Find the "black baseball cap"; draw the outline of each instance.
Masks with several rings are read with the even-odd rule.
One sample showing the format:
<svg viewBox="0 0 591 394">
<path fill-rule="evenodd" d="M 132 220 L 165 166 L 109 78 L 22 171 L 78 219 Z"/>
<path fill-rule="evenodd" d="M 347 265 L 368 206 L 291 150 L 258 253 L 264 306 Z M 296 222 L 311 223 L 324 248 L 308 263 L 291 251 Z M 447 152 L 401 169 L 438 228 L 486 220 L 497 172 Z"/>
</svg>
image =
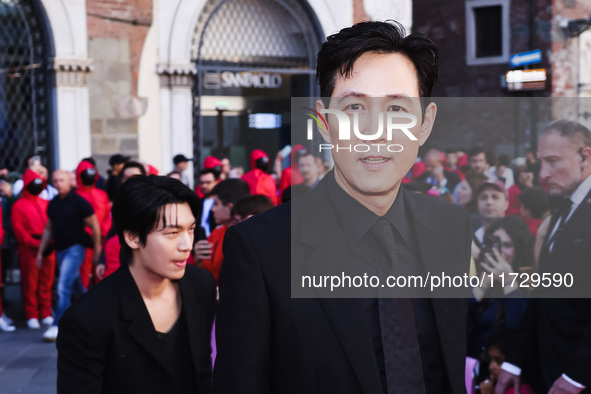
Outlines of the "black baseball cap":
<svg viewBox="0 0 591 394">
<path fill-rule="evenodd" d="M 112 167 L 117 164 L 119 164 L 126 163 L 130 158 L 130 156 L 124 156 L 120 154 L 114 154 L 116 155 L 112 155 L 109 159 L 109 165 Z"/>
<path fill-rule="evenodd" d="M 177 154 L 179 155 L 174 156 L 173 161 L 174 165 L 176 165 L 183 162 L 188 162 L 193 160 L 192 158 L 188 158 L 182 154 Z"/>
</svg>

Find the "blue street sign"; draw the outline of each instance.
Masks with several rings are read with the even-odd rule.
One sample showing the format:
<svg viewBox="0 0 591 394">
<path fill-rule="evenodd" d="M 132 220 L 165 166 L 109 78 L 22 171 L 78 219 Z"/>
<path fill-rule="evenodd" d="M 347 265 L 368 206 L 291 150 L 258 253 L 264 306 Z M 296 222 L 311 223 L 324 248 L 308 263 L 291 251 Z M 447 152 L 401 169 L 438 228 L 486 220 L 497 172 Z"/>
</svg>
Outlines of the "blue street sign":
<svg viewBox="0 0 591 394">
<path fill-rule="evenodd" d="M 542 61 L 542 54 L 541 50 L 533 50 L 531 51 L 523 52 L 511 55 L 510 60 L 511 67 L 517 67 L 522 66 L 539 63 Z"/>
</svg>

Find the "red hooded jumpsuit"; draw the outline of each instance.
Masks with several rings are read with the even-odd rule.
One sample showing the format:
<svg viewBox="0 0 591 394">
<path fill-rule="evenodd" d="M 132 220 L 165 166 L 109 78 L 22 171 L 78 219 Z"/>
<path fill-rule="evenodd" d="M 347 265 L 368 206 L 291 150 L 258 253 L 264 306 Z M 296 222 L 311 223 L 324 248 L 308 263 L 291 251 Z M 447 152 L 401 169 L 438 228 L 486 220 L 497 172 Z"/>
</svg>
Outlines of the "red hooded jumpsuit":
<svg viewBox="0 0 591 394">
<path fill-rule="evenodd" d="M 274 204 L 277 205 L 277 190 L 275 182 L 272 177 L 256 167 L 256 161 L 261 158 L 268 157 L 264 151 L 256 149 L 251 152 L 250 159 L 250 165 L 252 170 L 243 175 L 242 179 L 248 183 L 252 195 L 261 194 L 269 197 Z"/>
<path fill-rule="evenodd" d="M 46 187 L 46 181 L 43 177 L 29 169 L 23 175 L 24 186 L 20 197 L 12 207 L 11 216 L 12 227 L 18 244 L 19 259 L 21 274 L 21 285 L 26 319 L 43 319 L 51 315 L 51 291 L 54 278 L 56 260 L 53 252 L 48 256 L 43 258 L 41 270 L 36 265 L 36 258 L 41 239 L 47 220 L 47 207 L 50 202 L 28 192 L 27 187 L 35 178 L 43 179 L 43 186 Z"/>
<path fill-rule="evenodd" d="M 98 221 L 102 238 L 104 239 L 111 227 L 112 223 L 110 212 L 111 207 L 107 193 L 102 190 L 96 188 L 94 184 L 91 186 L 87 186 L 82 182 L 80 174 L 88 168 L 94 168 L 94 166 L 86 161 L 81 161 L 76 170 L 77 193 L 88 201 L 92 205 Z M 94 252 L 92 248 L 87 248 L 85 260 L 80 269 L 80 273 L 83 285 L 88 288 L 90 280 L 90 275 L 92 271 L 92 263 Z M 95 182 L 100 177 L 97 170 Z M 87 233 L 92 234 L 91 228 L 87 228 Z"/>
</svg>

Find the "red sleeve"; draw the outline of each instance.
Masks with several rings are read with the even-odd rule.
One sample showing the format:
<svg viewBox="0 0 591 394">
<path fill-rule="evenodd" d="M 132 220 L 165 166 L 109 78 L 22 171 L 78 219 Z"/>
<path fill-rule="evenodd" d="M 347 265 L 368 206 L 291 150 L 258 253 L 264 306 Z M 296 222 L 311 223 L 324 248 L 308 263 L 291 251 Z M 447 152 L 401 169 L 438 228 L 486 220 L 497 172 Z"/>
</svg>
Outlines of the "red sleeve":
<svg viewBox="0 0 591 394">
<path fill-rule="evenodd" d="M 1 203 L 0 206 L 0 243 L 2 243 L 4 234 L 3 221 L 2 210 Z"/>
<path fill-rule="evenodd" d="M 261 194 L 265 195 L 270 198 L 274 205 L 277 205 L 277 200 L 276 187 L 274 179 L 270 176 L 265 176 L 260 179 L 256 189 L 256 194 Z"/>
<path fill-rule="evenodd" d="M 118 236 L 113 236 L 106 242 L 105 247 L 105 270 L 103 278 L 106 277 L 114 272 L 119 268 L 120 264 L 119 256 L 121 247 L 120 245 Z"/>
<path fill-rule="evenodd" d="M 291 174 L 292 172 L 291 167 L 289 167 L 282 171 L 280 182 L 280 194 L 282 194 L 285 189 L 291 185 Z"/>
<path fill-rule="evenodd" d="M 12 206 L 11 219 L 12 228 L 18 243 L 22 244 L 28 247 L 35 248 L 39 248 L 42 239 L 36 239 L 31 236 L 30 232 L 26 229 L 24 225 L 25 219 L 25 214 L 24 209 L 20 209 L 22 205 L 18 203 Z"/>
<path fill-rule="evenodd" d="M 101 231 L 101 236 L 106 237 L 112 226 L 111 209 L 111 205 L 107 194 L 103 193 L 102 205 L 101 208 L 103 211 L 103 219 L 101 223 L 99 223 Z"/>
<path fill-rule="evenodd" d="M 202 268 L 206 269 L 211 272 L 215 279 L 217 283 L 221 267 L 223 261 L 223 257 L 222 246 L 225 233 L 227 229 L 226 225 L 217 228 L 212 232 L 208 238 L 208 241 L 213 244 L 212 249 L 212 258 L 202 260 Z"/>
</svg>

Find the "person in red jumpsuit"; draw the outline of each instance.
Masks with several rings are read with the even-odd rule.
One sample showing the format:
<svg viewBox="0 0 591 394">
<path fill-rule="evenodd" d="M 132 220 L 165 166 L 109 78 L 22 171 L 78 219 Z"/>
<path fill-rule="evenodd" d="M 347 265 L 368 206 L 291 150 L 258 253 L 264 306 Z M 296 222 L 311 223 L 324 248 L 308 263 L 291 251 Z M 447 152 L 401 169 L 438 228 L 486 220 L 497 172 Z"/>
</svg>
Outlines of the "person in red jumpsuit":
<svg viewBox="0 0 591 394">
<path fill-rule="evenodd" d="M 18 244 L 18 251 L 21 274 L 21 287 L 27 324 L 30 329 L 40 329 L 40 322 L 45 325 L 50 325 L 54 322 L 51 313 L 51 291 L 54 278 L 56 259 L 52 250 L 45 252 L 40 269 L 36 264 L 36 258 L 40 244 L 43 231 L 47 221 L 47 208 L 49 201 L 43 199 L 38 196 L 45 188 L 47 183 L 45 178 L 28 168 L 23 176 L 23 190 L 20 197 L 12 207 L 11 218 L 12 227 Z"/>
<path fill-rule="evenodd" d="M 274 205 L 277 205 L 277 189 L 275 181 L 267 172 L 270 160 L 267 154 L 263 151 L 259 149 L 256 149 L 251 152 L 250 161 L 251 171 L 250 171 L 243 175 L 242 179 L 247 182 L 250 188 L 251 194 L 261 194 L 270 198 Z"/>
<path fill-rule="evenodd" d="M 94 187 L 99 175 L 95 166 L 85 160 L 81 161 L 76 170 L 77 189 L 77 193 L 88 201 L 92 206 L 96 214 L 102 237 L 104 240 L 112 224 L 110 212 L 111 205 L 106 192 Z M 87 289 L 89 285 L 92 269 L 93 251 L 92 247 L 88 244 L 85 260 L 80 269 L 82 282 Z M 91 233 L 90 229 L 87 228 L 87 232 Z"/>
</svg>

